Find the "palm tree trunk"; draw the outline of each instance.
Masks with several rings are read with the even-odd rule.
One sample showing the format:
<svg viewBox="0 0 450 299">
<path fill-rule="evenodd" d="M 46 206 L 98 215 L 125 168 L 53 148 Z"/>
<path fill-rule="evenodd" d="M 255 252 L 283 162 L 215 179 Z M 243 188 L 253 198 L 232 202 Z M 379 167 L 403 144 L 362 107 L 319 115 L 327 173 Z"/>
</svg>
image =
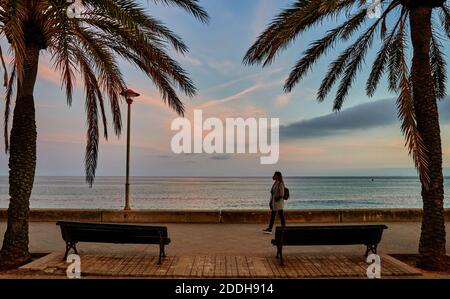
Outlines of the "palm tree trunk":
<svg viewBox="0 0 450 299">
<path fill-rule="evenodd" d="M 32 45 L 27 45 L 23 77 L 18 81 L 18 85 L 10 140 L 9 175 L 9 189 L 10 201 L 8 211 L 7 228 L 4 238 L 3 245 L 0 255 L 0 264 L 4 267 L 15 267 L 22 264 L 27 261 L 30 257 L 28 246 L 29 241 L 28 236 L 29 202 L 34 180 L 36 163 L 36 138 L 37 136 L 35 118 L 35 112 L 33 92 L 37 74 L 39 55 L 39 48 Z"/>
<path fill-rule="evenodd" d="M 418 266 L 425 269 L 434 270 L 441 270 L 445 264 L 446 244 L 445 225 L 443 203 L 444 195 L 442 165 L 442 152 L 439 119 L 436 94 L 433 82 L 430 61 L 430 45 L 432 33 L 431 21 L 432 7 L 421 6 L 411 8 L 410 21 L 412 44 L 414 49 L 412 70 L 413 98 L 418 129 L 428 150 L 428 157 L 430 177 L 430 183 L 428 189 L 422 182 L 423 215 L 420 241 Z"/>
</svg>

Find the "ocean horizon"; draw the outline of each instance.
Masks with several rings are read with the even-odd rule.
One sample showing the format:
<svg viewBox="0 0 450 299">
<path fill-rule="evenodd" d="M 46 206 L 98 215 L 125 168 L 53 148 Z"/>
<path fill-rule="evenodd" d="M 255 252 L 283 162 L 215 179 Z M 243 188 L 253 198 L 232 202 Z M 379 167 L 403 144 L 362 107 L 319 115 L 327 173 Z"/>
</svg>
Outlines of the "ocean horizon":
<svg viewBox="0 0 450 299">
<path fill-rule="evenodd" d="M 222 209 L 268 209 L 269 193 L 272 183 L 271 178 L 266 176 L 237 177 L 225 176 L 216 177 L 194 176 L 137 176 L 131 178 L 131 201 L 133 209 L 167 209 L 171 210 Z M 421 208 L 420 183 L 418 177 L 408 176 L 286 176 L 285 182 L 290 191 L 291 197 L 285 204 L 285 209 L 359 209 L 382 208 Z M 93 187 L 89 188 L 82 176 L 37 176 L 30 201 L 31 208 L 84 209 L 122 209 L 124 205 L 124 188 L 125 178 L 121 176 L 98 176 Z M 8 177 L 0 175 L 0 208 L 7 208 L 9 203 L 8 186 Z M 447 176 L 444 183 L 445 194 L 450 190 L 450 181 Z M 445 195 L 445 208 L 450 208 L 449 196 Z"/>
</svg>

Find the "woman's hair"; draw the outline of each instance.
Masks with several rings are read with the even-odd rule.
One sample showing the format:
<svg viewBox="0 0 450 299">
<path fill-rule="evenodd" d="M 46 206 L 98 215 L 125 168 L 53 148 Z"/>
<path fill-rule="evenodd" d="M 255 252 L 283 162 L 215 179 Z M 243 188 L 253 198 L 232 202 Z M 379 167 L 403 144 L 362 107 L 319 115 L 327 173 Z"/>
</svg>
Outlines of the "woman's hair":
<svg viewBox="0 0 450 299">
<path fill-rule="evenodd" d="M 275 176 L 279 177 L 282 182 L 283 182 L 283 177 L 280 171 L 276 171 L 274 174 L 274 176 Z"/>
</svg>

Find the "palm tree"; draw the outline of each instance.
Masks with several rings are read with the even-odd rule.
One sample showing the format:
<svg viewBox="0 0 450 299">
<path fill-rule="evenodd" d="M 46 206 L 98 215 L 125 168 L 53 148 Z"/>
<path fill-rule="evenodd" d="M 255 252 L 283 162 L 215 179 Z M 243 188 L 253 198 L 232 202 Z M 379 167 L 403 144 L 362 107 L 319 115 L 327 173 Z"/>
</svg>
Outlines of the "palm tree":
<svg viewBox="0 0 450 299">
<path fill-rule="evenodd" d="M 155 84 L 162 96 L 162 100 L 182 116 L 184 112 L 184 106 L 177 94 L 177 88 L 191 98 L 197 91 L 186 71 L 167 53 L 170 48 L 183 55 L 188 49 L 184 42 L 174 33 L 157 19 L 147 14 L 144 8 L 132 0 L 76 0 L 73 6 L 65 0 L 0 0 L 0 38 L 6 37 L 10 45 L 10 50 L 13 56 L 10 67 L 7 68 L 2 55 L 2 63 L 5 73 L 6 99 L 5 120 L 5 138 L 6 150 L 9 154 L 9 187 L 10 201 L 8 211 L 8 222 L 0 257 L 0 264 L 13 267 L 19 265 L 29 259 L 28 234 L 29 200 L 34 181 L 36 161 L 36 140 L 37 136 L 33 93 L 36 80 L 40 54 L 46 50 L 51 56 L 56 70 L 60 73 L 68 104 L 72 103 L 72 91 L 77 76 L 83 82 L 86 98 L 85 105 L 87 116 L 87 140 L 85 158 L 86 181 L 92 186 L 94 180 L 97 162 L 99 135 L 99 117 L 103 125 L 103 134 L 106 139 L 108 135 L 105 107 L 105 99 L 109 103 L 115 135 L 121 135 L 120 93 L 126 86 L 118 64 L 118 58 L 122 58 L 141 69 Z M 202 22 L 207 22 L 210 18 L 196 0 L 152 0 L 156 3 L 181 7 Z M 8 137 L 8 122 L 10 114 L 10 106 L 15 87 L 15 102 L 10 139 Z"/>
<path fill-rule="evenodd" d="M 406 144 L 418 170 L 422 187 L 423 209 L 423 216 L 419 250 L 418 266 L 428 269 L 438 270 L 444 266 L 446 241 L 443 202 L 442 154 L 437 101 L 444 98 L 446 93 L 446 64 L 440 40 L 450 38 L 450 11 L 445 0 L 384 0 L 378 1 L 382 8 L 380 17 L 373 19 L 367 18 L 367 10 L 376 1 L 354 0 L 296 0 L 291 7 L 280 12 L 272 21 L 249 49 L 244 58 L 244 64 L 260 64 L 266 66 L 272 63 L 279 52 L 285 49 L 300 35 L 315 25 L 320 26 L 321 22 L 345 13 L 349 18 L 316 41 L 312 42 L 292 69 L 284 85 L 285 92 L 291 92 L 317 61 L 339 41 L 345 42 L 358 32 L 362 31 L 355 41 L 331 63 L 318 91 L 317 100 L 323 101 L 336 83 L 340 80 L 334 102 L 333 110 L 340 110 L 358 72 L 363 65 L 366 54 L 377 34 L 381 36 L 381 46 L 374 61 L 366 87 L 367 96 L 373 95 L 383 75 L 387 74 L 390 90 L 398 94 L 397 104 L 399 117 L 402 123 L 401 128 L 406 140 Z M 407 45 L 410 39 L 412 46 L 412 65 L 407 60 L 409 55 Z"/>
</svg>

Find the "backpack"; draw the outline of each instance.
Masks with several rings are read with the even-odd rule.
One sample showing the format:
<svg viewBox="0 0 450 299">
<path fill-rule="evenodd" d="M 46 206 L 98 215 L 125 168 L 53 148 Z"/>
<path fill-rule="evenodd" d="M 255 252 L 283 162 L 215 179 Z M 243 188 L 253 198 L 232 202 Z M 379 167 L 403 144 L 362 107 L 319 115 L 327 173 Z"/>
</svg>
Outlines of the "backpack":
<svg viewBox="0 0 450 299">
<path fill-rule="evenodd" d="M 289 189 L 285 187 L 284 190 L 284 197 L 283 195 L 284 200 L 288 200 L 290 196 L 289 191 Z"/>
</svg>

